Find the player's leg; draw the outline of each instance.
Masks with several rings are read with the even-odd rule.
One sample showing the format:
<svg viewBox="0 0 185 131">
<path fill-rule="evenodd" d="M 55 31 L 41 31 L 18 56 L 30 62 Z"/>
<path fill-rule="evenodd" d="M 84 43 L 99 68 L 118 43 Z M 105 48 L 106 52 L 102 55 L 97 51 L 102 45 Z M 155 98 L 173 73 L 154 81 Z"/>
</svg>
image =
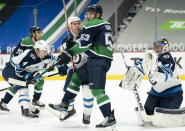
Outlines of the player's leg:
<svg viewBox="0 0 185 131">
<path fill-rule="evenodd" d="M 64 86 L 63 91 L 65 92 L 67 88 L 68 87 L 71 80 L 72 75 L 73 73 L 72 69 L 70 69 L 67 74 L 67 75 Z M 57 104 L 54 104 L 50 103 L 49 106 L 54 109 L 57 110 L 57 108 L 61 108 L 60 107 L 61 102 Z M 71 100 L 68 108 L 68 111 L 71 111 L 74 107 L 74 100 Z"/>
<path fill-rule="evenodd" d="M 67 88 L 63 97 L 62 101 L 58 106 L 57 108 L 52 108 L 54 107 L 50 104 L 49 103 L 49 107 L 56 111 L 59 111 L 61 113 L 59 117 L 60 117 L 60 120 L 65 120 L 76 113 L 75 109 L 73 107 L 73 110 L 69 112 L 68 109 L 69 105 L 71 102 L 77 95 L 80 89 L 79 87 L 81 84 L 81 82 L 78 77 L 75 71 L 72 75 L 71 80 L 68 87 Z"/>
<path fill-rule="evenodd" d="M 82 119 L 83 124 L 90 124 L 90 119 L 91 115 L 94 102 L 94 96 L 93 96 L 91 91 L 89 87 L 89 85 L 83 85 L 82 89 L 83 97 L 84 110 L 83 113 L 83 121 Z"/>
<path fill-rule="evenodd" d="M 69 82 L 70 83 L 73 72 L 73 71 L 72 67 L 68 72 L 66 80 L 64 86 L 63 90 L 66 91 L 68 86 L 69 86 Z M 76 112 L 74 108 L 74 105 L 75 99 L 71 99 L 68 107 L 68 111 L 72 113 L 71 114 L 75 113 Z"/>
<path fill-rule="evenodd" d="M 154 111 L 155 107 L 159 107 L 159 101 L 157 96 L 154 96 L 149 94 L 146 100 L 144 107 L 147 115 L 153 115 L 154 113 Z"/>
<path fill-rule="evenodd" d="M 0 104 L 0 110 L 3 111 L 7 111 L 5 112 L 10 111 L 7 106 L 7 105 L 13 98 L 17 91 L 15 90 L 13 89 L 15 88 L 9 88 L 7 92 L 6 92 L 4 97 L 1 99 Z"/>
<path fill-rule="evenodd" d="M 5 94 L 4 98 L 1 99 L 0 104 L 0 110 L 3 111 L 9 111 L 8 107 L 7 109 L 7 104 L 11 101 L 15 94 L 16 94 L 17 90 L 14 89 L 16 88 L 9 88 L 7 92 Z M 9 77 L 10 77 L 15 74 L 11 73 L 14 72 L 10 70 L 8 65 L 6 65 L 2 72 L 2 75 L 5 80 L 8 81 Z M 13 87 L 13 85 L 11 84 L 9 85 Z M 14 70 L 14 69 L 15 68 L 11 69 Z"/>
<path fill-rule="evenodd" d="M 109 69 L 111 65 L 111 61 L 103 59 L 89 59 L 87 63 L 88 63 L 87 68 L 88 68 L 89 78 L 89 86 L 91 90 L 93 95 L 96 99 L 98 105 L 104 117 L 105 118 L 103 122 L 95 126 L 98 127 L 106 127 L 114 125 L 116 122 L 116 120 L 114 116 L 114 111 L 111 111 L 111 103 L 110 103 L 108 95 L 105 94 L 105 88 L 106 78 L 106 74 Z"/>
<path fill-rule="evenodd" d="M 44 82 L 44 80 L 40 80 L 37 85 L 35 85 L 34 89 L 34 93 L 32 103 L 34 106 L 43 107 L 45 107 L 45 104 L 40 101 L 40 100 L 42 93 Z"/>
<path fill-rule="evenodd" d="M 160 107 L 159 105 L 160 108 L 173 109 L 177 109 L 181 106 L 183 99 L 183 92 L 181 91 L 171 94 L 167 95 L 169 96 L 161 97 L 160 102 Z"/>
<path fill-rule="evenodd" d="M 22 115 L 26 117 L 33 118 L 37 118 L 40 116 L 36 115 L 40 112 L 39 111 L 38 109 L 33 109 L 31 106 L 29 94 L 29 91 L 27 87 L 17 87 L 18 89 L 19 99 L 18 101 L 21 107 Z"/>
</svg>

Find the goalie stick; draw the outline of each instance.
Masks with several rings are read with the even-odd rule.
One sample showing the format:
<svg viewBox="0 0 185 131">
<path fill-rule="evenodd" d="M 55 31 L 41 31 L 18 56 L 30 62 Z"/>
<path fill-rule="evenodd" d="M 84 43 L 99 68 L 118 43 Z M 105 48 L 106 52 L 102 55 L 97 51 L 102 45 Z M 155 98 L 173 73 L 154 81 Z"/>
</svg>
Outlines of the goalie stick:
<svg viewBox="0 0 185 131">
<path fill-rule="evenodd" d="M 134 95 L 137 103 L 138 107 L 135 108 L 136 114 L 137 112 L 138 120 L 139 124 L 143 126 L 146 122 L 151 122 L 153 119 L 153 117 L 148 116 L 146 113 L 142 103 L 141 100 L 140 96 L 138 92 L 137 87 L 139 85 L 135 84 L 133 90 Z M 126 63 L 124 54 L 123 50 L 120 50 L 122 56 L 125 66 L 127 69 L 128 71 L 129 69 L 129 67 Z M 122 84 L 121 82 L 119 86 L 121 87 L 121 83 Z"/>
<path fill-rule="evenodd" d="M 133 91 L 134 95 L 136 99 L 137 105 L 138 103 L 139 111 L 144 111 L 144 108 L 141 101 L 140 96 L 137 89 L 137 84 L 135 84 Z M 122 50 L 120 50 L 124 63 L 124 64 L 128 71 L 129 67 L 126 62 L 125 60 L 124 51 Z M 120 82 L 120 84 L 119 87 L 121 84 Z"/>
</svg>

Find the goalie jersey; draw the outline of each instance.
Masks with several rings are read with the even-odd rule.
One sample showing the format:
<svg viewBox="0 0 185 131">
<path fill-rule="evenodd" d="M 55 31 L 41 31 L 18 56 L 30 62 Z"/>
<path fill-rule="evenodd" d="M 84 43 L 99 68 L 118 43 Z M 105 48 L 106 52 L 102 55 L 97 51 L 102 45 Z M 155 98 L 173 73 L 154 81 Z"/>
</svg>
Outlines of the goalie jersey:
<svg viewBox="0 0 185 131">
<path fill-rule="evenodd" d="M 170 94 L 175 93 L 182 90 L 181 80 L 179 80 L 177 74 L 175 72 L 175 63 L 170 53 L 169 52 L 165 52 L 158 55 L 158 71 L 153 75 L 149 76 L 149 80 L 152 85 L 152 89 L 147 93 L 157 96 L 161 96 Z"/>
</svg>

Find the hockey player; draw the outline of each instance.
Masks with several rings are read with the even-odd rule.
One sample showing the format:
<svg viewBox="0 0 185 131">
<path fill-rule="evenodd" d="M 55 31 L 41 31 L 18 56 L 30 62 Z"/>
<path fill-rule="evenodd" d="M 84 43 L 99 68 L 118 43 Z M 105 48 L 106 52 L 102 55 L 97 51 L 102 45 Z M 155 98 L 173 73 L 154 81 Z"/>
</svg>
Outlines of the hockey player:
<svg viewBox="0 0 185 131">
<path fill-rule="evenodd" d="M 37 72 L 46 67 L 46 65 L 51 65 L 56 61 L 56 57 L 53 56 L 49 54 L 50 50 L 50 48 L 46 43 L 45 41 L 41 40 L 39 40 L 34 44 L 33 49 L 28 49 L 24 51 L 21 55 L 11 57 L 10 61 L 8 62 L 2 72 L 3 78 L 9 83 L 13 90 L 19 93 L 19 104 L 21 105 L 22 115 L 27 117 L 36 118 L 38 117 L 39 110 L 35 109 L 37 108 L 32 108 L 30 101 L 29 94 L 28 85 L 30 81 L 33 83 L 31 84 L 36 84 L 39 82 L 31 80 L 36 76 L 40 74 Z"/>
<path fill-rule="evenodd" d="M 84 84 L 82 88 L 83 95 L 84 111 L 83 116 L 83 120 L 82 120 L 84 124 L 90 124 L 90 118 L 92 111 L 93 104 L 94 98 L 90 90 L 88 85 L 86 84 Z M 80 37 L 81 23 L 81 21 L 79 17 L 70 17 L 68 20 L 69 27 L 71 34 L 69 39 L 74 41 L 78 41 Z M 76 71 L 78 75 L 79 74 L 77 70 L 84 64 L 85 64 L 87 60 L 87 55 L 84 53 L 80 53 L 82 54 L 78 54 L 73 57 L 75 59 L 73 59 L 75 66 L 75 73 Z M 72 67 L 67 67 L 62 65 L 61 67 L 58 67 L 59 72 L 62 72 L 62 75 L 65 75 L 67 72 L 67 76 L 64 87 L 64 91 L 66 91 L 66 89 L 70 82 L 73 71 Z M 68 108 L 68 114 L 66 117 L 66 119 L 70 117 L 76 113 L 76 112 L 74 108 L 74 100 L 75 99 L 71 100 L 69 105 Z M 60 110 L 60 104 L 49 104 L 49 107 L 57 111 L 59 108 Z M 61 52 L 66 48 L 66 43 L 65 41 L 69 38 L 66 38 L 66 40 L 65 38 L 61 47 L 60 46 Z M 76 90 L 75 94 L 79 93 Z"/>
<path fill-rule="evenodd" d="M 173 59 L 173 58 L 169 52 L 163 52 L 163 50 L 164 46 L 169 45 L 168 40 L 163 38 L 158 40 L 153 43 L 154 47 L 154 51 L 157 52 L 158 56 L 158 61 L 157 70 L 154 74 L 149 76 L 150 83 L 152 84 L 152 88 L 151 89 L 148 93 L 148 96 L 144 106 L 145 110 L 148 115 L 153 115 L 155 107 L 158 107 L 170 109 L 178 109 L 180 106 L 182 102 L 183 98 L 183 94 L 181 80 L 179 80 L 177 76 L 174 72 L 175 68 L 175 63 Z"/>
<path fill-rule="evenodd" d="M 11 57 L 17 56 L 21 54 L 27 49 L 32 49 L 35 42 L 39 40 L 42 36 L 42 31 L 40 27 L 36 26 L 32 26 L 30 29 L 30 36 L 28 37 L 23 38 L 20 42 L 16 47 L 13 52 L 12 51 Z M 39 100 L 41 96 L 42 92 L 42 88 L 44 83 L 44 80 L 40 80 L 38 84 L 36 85 L 35 85 L 34 89 L 34 93 L 33 97 L 32 104 L 39 107 L 45 107 L 45 104 L 43 103 Z M 9 111 L 8 107 L 7 109 L 7 104 L 11 101 L 16 92 L 13 88 L 10 88 L 5 94 L 4 98 L 1 99 L 0 104 L 0 110 L 5 111 Z"/>
<path fill-rule="evenodd" d="M 105 20 L 101 19 L 102 13 L 103 11 L 101 6 L 95 5 L 91 5 L 86 9 L 87 13 L 87 17 L 88 21 L 84 26 L 81 32 L 81 37 L 79 42 L 75 43 L 76 42 L 67 41 L 68 46 L 69 45 L 73 45 L 72 47 L 68 49 L 66 53 L 64 51 L 60 56 L 61 58 L 65 58 L 66 61 L 70 61 L 72 56 L 75 54 L 78 54 L 84 52 L 88 55 L 88 59 L 81 72 L 81 77 L 80 77 L 75 73 L 73 73 L 71 80 L 71 81 L 65 94 L 62 100 L 61 109 L 62 110 L 67 110 L 70 100 L 74 99 L 76 96 L 75 92 L 79 90 L 78 86 L 81 85 L 82 81 L 85 82 L 85 81 L 89 83 L 89 86 L 93 95 L 96 99 L 98 105 L 104 117 L 105 118 L 103 122 L 95 126 L 97 127 L 101 127 L 102 128 L 114 125 L 116 122 L 116 120 L 114 116 L 114 111 L 111 111 L 111 104 L 109 100 L 109 98 L 105 93 L 106 74 L 107 72 L 110 68 L 113 57 L 112 54 L 113 54 L 112 47 L 112 31 L 110 23 Z M 60 119 L 66 119 L 65 118 L 65 111 L 61 112 L 64 113 L 64 117 Z"/>
<path fill-rule="evenodd" d="M 143 74 L 148 75 L 150 83 L 152 84 L 152 89 L 148 92 L 148 96 L 146 101 L 144 107 L 145 110 L 142 109 L 142 104 L 138 101 L 139 107 L 136 107 L 137 114 L 140 126 L 141 125 L 145 125 L 145 123 L 151 123 L 154 125 L 165 127 L 169 127 L 169 123 L 174 126 L 178 125 L 184 125 L 182 122 L 178 124 L 177 125 L 175 121 L 172 121 L 178 118 L 173 115 L 169 115 L 171 114 L 164 115 L 165 109 L 167 109 L 169 113 L 170 112 L 178 112 L 179 116 L 177 117 L 181 119 L 180 115 L 182 111 L 183 110 L 175 111 L 169 109 L 178 109 L 180 106 L 182 102 L 183 98 L 183 94 L 181 81 L 180 81 L 174 71 L 175 71 L 175 63 L 170 53 L 169 52 L 165 52 L 163 48 L 166 46 L 169 46 L 167 39 L 163 38 L 158 39 L 160 40 L 156 40 L 153 44 L 154 48 L 153 50 L 149 50 L 145 52 L 145 56 L 142 61 L 137 61 L 135 65 L 130 67 L 127 72 L 126 74 L 126 78 L 122 81 L 122 88 L 126 88 L 130 90 L 134 90 L 134 88 L 138 88 L 140 85 L 142 80 Z M 163 111 L 163 113 L 159 112 Z"/>
</svg>

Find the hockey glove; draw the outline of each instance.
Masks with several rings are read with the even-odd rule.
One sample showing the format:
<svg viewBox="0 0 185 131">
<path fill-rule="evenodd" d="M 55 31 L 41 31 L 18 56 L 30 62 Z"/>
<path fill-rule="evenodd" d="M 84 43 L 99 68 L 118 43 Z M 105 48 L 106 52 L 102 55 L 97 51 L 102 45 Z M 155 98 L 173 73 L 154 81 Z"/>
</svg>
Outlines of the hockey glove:
<svg viewBox="0 0 185 131">
<path fill-rule="evenodd" d="M 75 45 L 75 42 L 72 40 L 67 40 L 65 41 L 66 47 L 66 49 L 69 49 Z"/>
<path fill-rule="evenodd" d="M 74 54 L 70 51 L 66 51 L 62 52 L 58 57 L 58 61 L 57 59 L 59 65 L 67 64 L 71 61 Z"/>
<path fill-rule="evenodd" d="M 24 76 L 25 81 L 29 84 L 33 84 L 36 85 L 39 81 L 41 79 L 36 80 L 32 80 L 41 73 L 37 72 L 34 72 L 36 73 L 26 73 Z"/>
<path fill-rule="evenodd" d="M 57 65 L 58 71 L 58 73 L 61 75 L 59 76 L 63 76 L 67 74 L 68 66 L 66 65 Z"/>
</svg>

